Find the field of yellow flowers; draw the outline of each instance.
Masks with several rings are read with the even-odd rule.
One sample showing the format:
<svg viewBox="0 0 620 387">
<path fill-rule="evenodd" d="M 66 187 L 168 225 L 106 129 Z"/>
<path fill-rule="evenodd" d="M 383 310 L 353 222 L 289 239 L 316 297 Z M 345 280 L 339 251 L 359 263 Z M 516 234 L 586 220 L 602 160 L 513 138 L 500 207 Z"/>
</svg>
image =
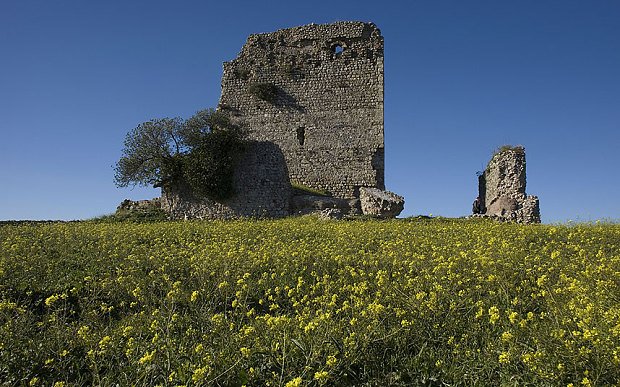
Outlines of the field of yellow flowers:
<svg viewBox="0 0 620 387">
<path fill-rule="evenodd" d="M 64 386 L 77 385 L 188 385 L 309 386 L 332 385 L 552 385 L 565 386 L 620 385 L 620 225 L 598 224 L 557 226 L 503 224 L 480 220 L 412 219 L 385 221 L 324 221 L 305 217 L 280 220 L 212 222 L 7 224 L 0 226 L 0 385 Z"/>
</svg>

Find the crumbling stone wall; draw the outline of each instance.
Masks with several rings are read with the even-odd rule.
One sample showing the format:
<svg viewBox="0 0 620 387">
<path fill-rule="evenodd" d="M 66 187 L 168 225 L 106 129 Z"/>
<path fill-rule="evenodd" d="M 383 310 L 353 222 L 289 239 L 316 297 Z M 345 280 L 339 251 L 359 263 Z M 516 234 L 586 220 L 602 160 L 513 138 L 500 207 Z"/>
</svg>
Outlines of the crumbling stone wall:
<svg viewBox="0 0 620 387">
<path fill-rule="evenodd" d="M 249 138 L 259 141 L 269 141 L 278 145 L 284 156 L 290 180 L 317 189 L 325 190 L 337 198 L 356 198 L 360 187 L 376 187 L 384 190 L 384 149 L 383 102 L 384 98 L 383 37 L 375 24 L 359 22 L 337 22 L 332 24 L 318 25 L 314 24 L 250 36 L 237 58 L 224 64 L 221 98 L 218 109 L 229 112 L 233 119 L 244 123 L 249 129 Z M 255 92 L 262 87 L 265 95 Z"/>
<path fill-rule="evenodd" d="M 149 200 L 142 200 L 134 201 L 127 199 L 123 200 L 119 205 L 116 210 L 117 213 L 121 212 L 136 211 L 147 211 L 153 209 L 161 209 L 161 203 L 160 198 L 154 198 Z"/>
<path fill-rule="evenodd" d="M 235 170 L 233 181 L 235 195 L 228 200 L 219 202 L 206 198 L 195 198 L 187 187 L 171 187 L 167 189 L 162 189 L 161 208 L 170 214 L 171 219 L 226 219 L 242 217 L 258 217 L 277 218 L 289 215 L 291 187 L 283 154 L 277 145 L 268 141 L 258 142 L 248 143 L 247 149 L 244 153 Z"/>
<path fill-rule="evenodd" d="M 504 147 L 494 154 L 483 174 L 479 176 L 479 195 L 485 215 L 497 217 L 522 223 L 540 223 L 539 201 L 537 196 L 526 196 L 526 169 L 525 148 L 520 147 Z"/>
</svg>

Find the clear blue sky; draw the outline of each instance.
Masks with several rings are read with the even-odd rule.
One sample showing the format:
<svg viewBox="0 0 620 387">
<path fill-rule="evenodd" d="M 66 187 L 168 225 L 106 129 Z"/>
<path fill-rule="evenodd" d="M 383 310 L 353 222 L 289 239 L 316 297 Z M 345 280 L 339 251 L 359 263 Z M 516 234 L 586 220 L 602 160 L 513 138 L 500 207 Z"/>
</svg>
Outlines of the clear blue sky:
<svg viewBox="0 0 620 387">
<path fill-rule="evenodd" d="M 0 4 L 0 219 L 82 219 L 113 212 L 123 198 L 139 199 L 159 196 L 157 189 L 118 189 L 113 184 L 113 166 L 120 156 L 125 134 L 139 123 L 155 117 L 174 116 L 188 117 L 201 108 L 216 106 L 219 97 L 222 62 L 235 58 L 249 34 L 306 24 L 350 20 L 373 21 L 385 36 L 385 127 L 387 188 L 406 197 L 405 215 L 426 214 L 457 216 L 468 214 L 477 189 L 476 172 L 484 168 L 494 148 L 504 144 L 523 144 L 527 151 L 527 191 L 540 197 L 543 222 L 620 218 L 620 1 L 495 1 L 188 1 L 57 1 L 3 0 Z"/>
</svg>

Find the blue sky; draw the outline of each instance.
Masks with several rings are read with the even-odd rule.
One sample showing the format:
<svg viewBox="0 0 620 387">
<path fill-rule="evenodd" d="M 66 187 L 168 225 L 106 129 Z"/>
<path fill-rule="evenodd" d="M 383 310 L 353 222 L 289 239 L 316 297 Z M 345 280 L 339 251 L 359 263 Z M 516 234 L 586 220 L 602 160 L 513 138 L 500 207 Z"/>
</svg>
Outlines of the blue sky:
<svg viewBox="0 0 620 387">
<path fill-rule="evenodd" d="M 124 135 L 138 124 L 154 117 L 188 117 L 200 109 L 217 105 L 223 61 L 233 60 L 249 35 L 305 24 L 350 20 L 372 21 L 381 29 L 385 39 L 385 106 L 386 188 L 406 197 L 405 215 L 430 214 L 457 217 L 468 213 L 477 190 L 476 171 L 483 170 L 495 147 L 505 144 L 523 144 L 527 152 L 527 193 L 539 195 L 543 222 L 580 221 L 620 218 L 620 2 L 615 1 L 311 1 L 61 1 L 4 0 L 0 4 L 0 219 L 83 219 L 113 212 L 121 200 L 157 197 L 158 191 L 150 188 L 118 189 L 113 184 L 113 166 L 120 156 Z"/>
</svg>

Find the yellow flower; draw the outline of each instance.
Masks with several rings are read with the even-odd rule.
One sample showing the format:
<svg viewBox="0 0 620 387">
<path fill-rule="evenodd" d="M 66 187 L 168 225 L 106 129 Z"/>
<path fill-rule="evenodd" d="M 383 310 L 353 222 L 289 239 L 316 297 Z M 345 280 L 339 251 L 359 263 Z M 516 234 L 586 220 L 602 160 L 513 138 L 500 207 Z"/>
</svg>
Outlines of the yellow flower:
<svg viewBox="0 0 620 387">
<path fill-rule="evenodd" d="M 513 311 L 509 315 L 509 321 L 513 324 L 515 324 L 518 318 L 518 313 Z"/>
<path fill-rule="evenodd" d="M 489 322 L 490 320 L 491 324 L 495 324 L 499 319 L 500 315 L 499 314 L 499 309 L 495 306 L 493 306 L 488 310 L 489 314 Z"/>
<path fill-rule="evenodd" d="M 111 337 L 109 336 L 104 336 L 99 342 L 98 344 L 100 349 L 104 352 L 107 348 L 111 340 Z"/>
<path fill-rule="evenodd" d="M 506 342 L 510 341 L 513 337 L 513 335 L 510 331 L 506 331 L 502 333 L 501 337 L 502 341 Z"/>
<path fill-rule="evenodd" d="M 301 377 L 297 377 L 293 379 L 286 383 L 285 387 L 301 387 L 302 385 L 302 379 Z"/>
<path fill-rule="evenodd" d="M 88 326 L 81 326 L 78 330 L 77 335 L 82 339 L 87 339 L 89 335 L 90 329 Z"/>
<path fill-rule="evenodd" d="M 325 383 L 329 377 L 329 373 L 325 371 L 319 371 L 314 374 L 314 380 L 316 380 L 321 384 Z"/>
<path fill-rule="evenodd" d="M 208 375 L 209 371 L 209 367 L 205 365 L 205 367 L 195 369 L 192 376 L 192 381 L 197 382 L 204 380 L 204 378 Z"/>
<path fill-rule="evenodd" d="M 155 355 L 156 351 L 157 350 L 153 350 L 153 351 L 145 353 L 144 356 L 141 357 L 138 362 L 141 364 L 150 363 L 153 359 Z"/>
<path fill-rule="evenodd" d="M 337 358 L 333 355 L 329 355 L 327 359 L 326 364 L 329 367 L 334 367 L 337 363 Z"/>
<path fill-rule="evenodd" d="M 482 317 L 484 315 L 484 311 L 482 307 L 479 307 L 475 316 L 476 319 L 478 319 Z"/>
<path fill-rule="evenodd" d="M 500 364 L 506 364 L 510 362 L 510 357 L 509 353 L 505 352 L 501 352 L 498 358 Z"/>
<path fill-rule="evenodd" d="M 544 285 L 547 281 L 547 275 L 543 275 L 537 279 L 537 285 L 540 287 Z"/>
<path fill-rule="evenodd" d="M 134 329 L 134 327 L 130 325 L 124 328 L 122 333 L 123 337 L 128 337 Z"/>
<path fill-rule="evenodd" d="M 385 308 L 382 304 L 376 302 L 370 303 L 367 308 L 367 309 L 369 313 L 372 317 L 377 318 L 381 316 L 385 309 Z"/>
<path fill-rule="evenodd" d="M 190 301 L 193 302 L 194 302 L 198 299 L 199 295 L 199 292 L 197 291 L 193 291 L 190 297 Z"/>
<path fill-rule="evenodd" d="M 45 305 L 49 307 L 50 306 L 60 299 L 60 296 L 59 296 L 55 294 L 54 295 L 47 297 L 45 301 Z"/>
</svg>

